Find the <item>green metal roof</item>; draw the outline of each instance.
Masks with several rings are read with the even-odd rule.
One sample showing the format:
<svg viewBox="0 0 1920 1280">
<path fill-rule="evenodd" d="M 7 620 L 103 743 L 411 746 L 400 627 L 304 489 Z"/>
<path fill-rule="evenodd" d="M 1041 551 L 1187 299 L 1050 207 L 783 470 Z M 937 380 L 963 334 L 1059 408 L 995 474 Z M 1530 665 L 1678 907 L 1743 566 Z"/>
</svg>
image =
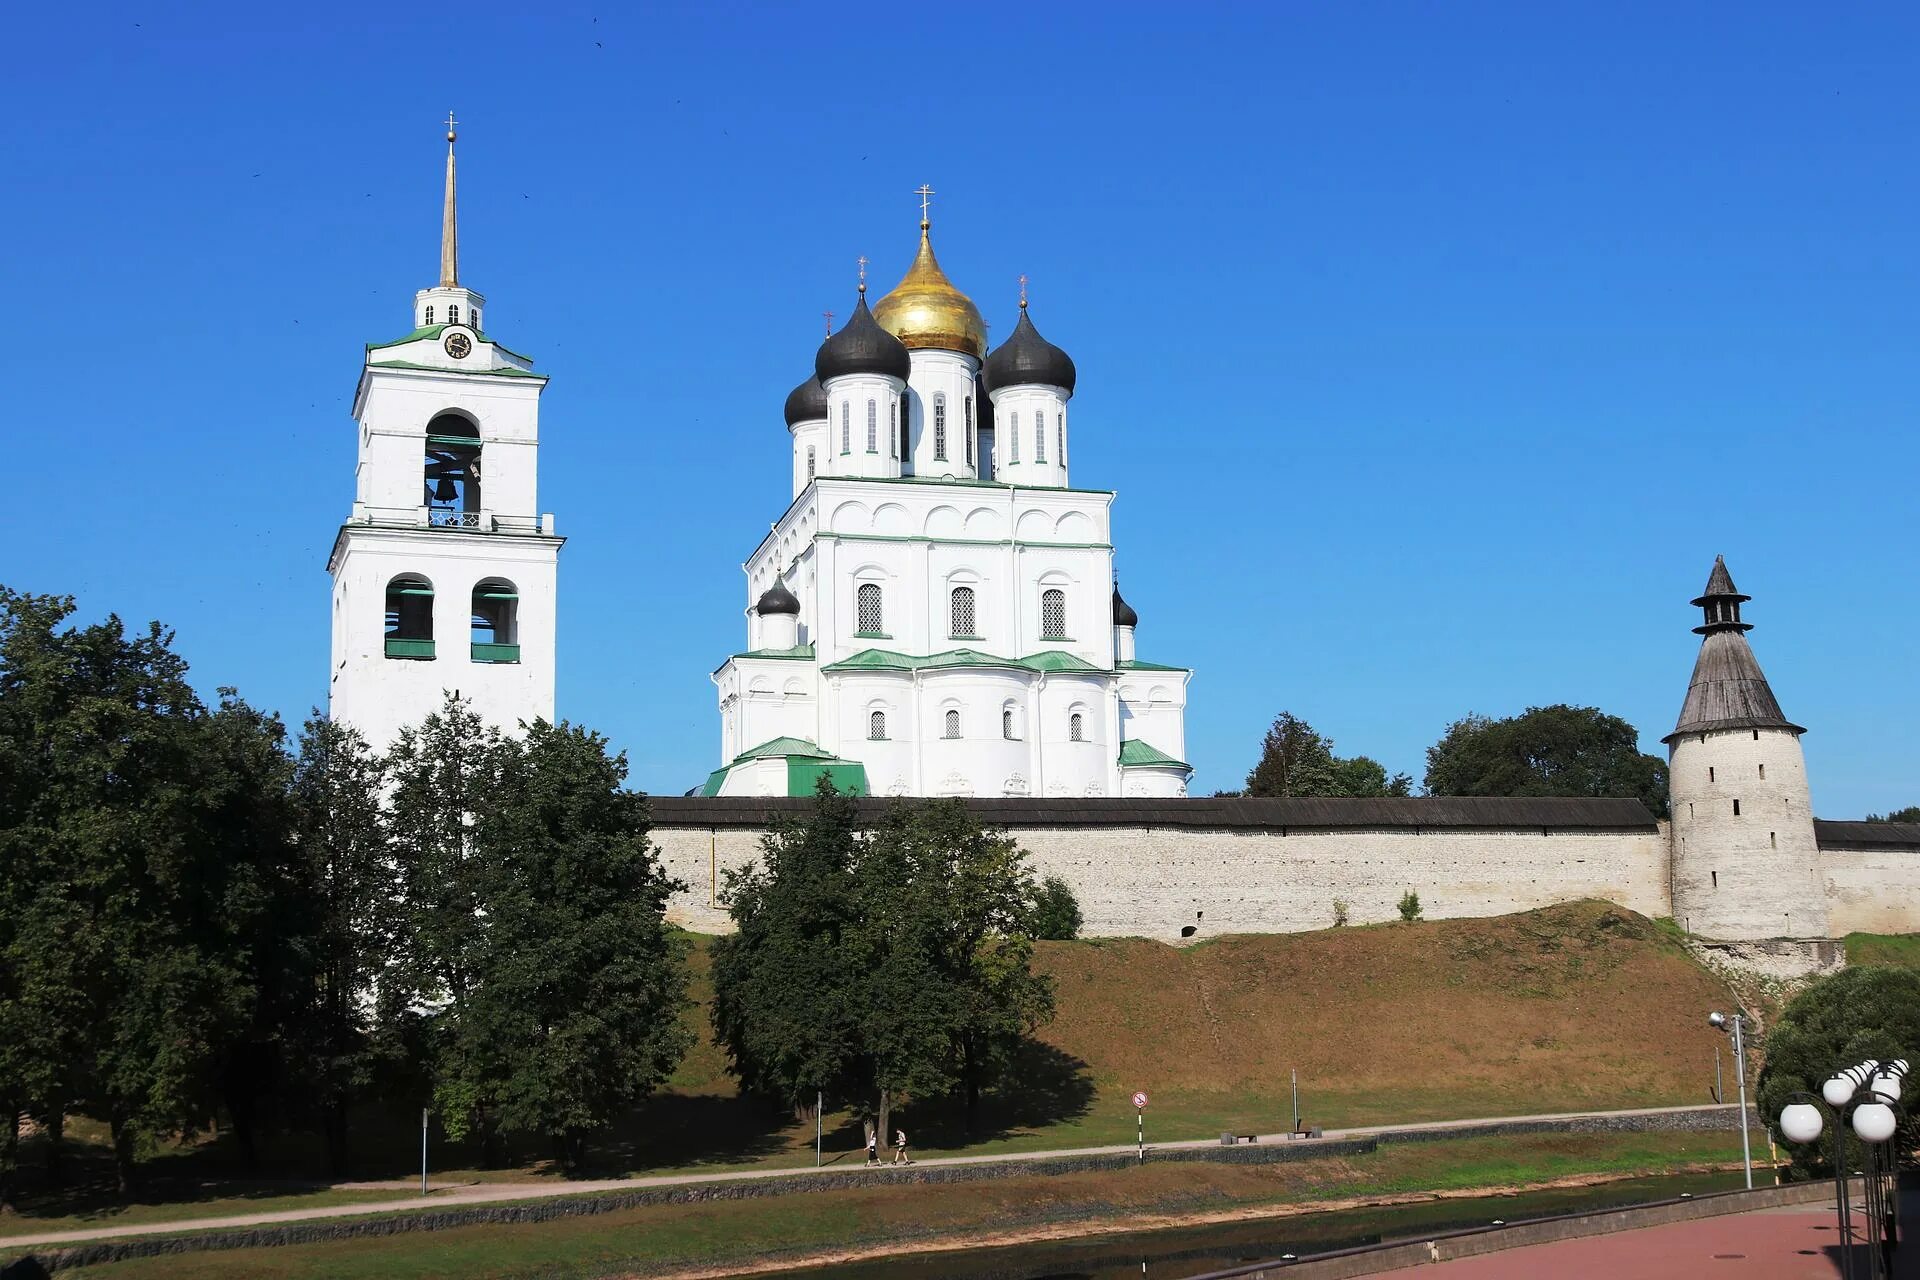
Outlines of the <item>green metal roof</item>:
<svg viewBox="0 0 1920 1280">
<path fill-rule="evenodd" d="M 731 656 L 735 659 L 808 660 L 815 656 L 814 645 L 807 643 L 784 649 L 764 649 L 742 652 Z"/>
<path fill-rule="evenodd" d="M 1098 672 L 1103 670 L 1072 654 L 1058 650 L 1044 651 L 1022 658 L 1012 659 L 963 648 L 921 657 L 880 649 L 863 650 L 824 668 L 829 671 L 856 670 L 895 670 L 906 671 L 977 667 L 1013 668 L 1049 672 Z"/>
<path fill-rule="evenodd" d="M 1189 672 L 1193 669 L 1136 660 L 1122 660 L 1115 665 L 1118 670 L 1133 670 L 1179 672 Z"/>
<path fill-rule="evenodd" d="M 770 758 L 799 756 L 822 760 L 835 760 L 833 754 L 822 749 L 809 740 L 787 736 L 783 736 L 759 745 L 737 756 L 731 763 L 735 765 L 754 760 Z"/>
<path fill-rule="evenodd" d="M 406 335 L 385 343 L 366 343 L 366 350 L 370 352 L 376 350 L 422 340 L 438 338 L 445 329 L 456 326 L 442 324 L 418 328 Z M 516 358 L 532 363 L 531 358 L 520 353 L 512 351 L 483 332 L 475 330 L 477 338 Z"/>
<path fill-rule="evenodd" d="M 1118 761 L 1121 767 L 1138 766 L 1154 766 L 1173 767 L 1190 770 L 1191 766 L 1164 753 L 1141 740 L 1131 739 L 1123 741 Z"/>
<path fill-rule="evenodd" d="M 717 796 L 732 769 L 757 760 L 785 758 L 787 767 L 787 796 L 812 796 L 820 776 L 828 777 L 842 794 L 871 795 L 863 763 L 837 758 L 808 740 L 784 736 L 769 741 L 740 754 L 730 764 L 712 772 L 697 792 L 702 796 Z"/>
</svg>

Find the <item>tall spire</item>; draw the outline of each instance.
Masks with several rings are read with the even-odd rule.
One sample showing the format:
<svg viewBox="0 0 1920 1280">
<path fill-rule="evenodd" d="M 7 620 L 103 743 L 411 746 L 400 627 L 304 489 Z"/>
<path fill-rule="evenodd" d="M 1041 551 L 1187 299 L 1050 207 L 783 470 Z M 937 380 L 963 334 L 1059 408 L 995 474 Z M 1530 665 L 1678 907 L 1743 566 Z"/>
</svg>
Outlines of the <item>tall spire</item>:
<svg viewBox="0 0 1920 1280">
<path fill-rule="evenodd" d="M 447 119 L 447 153 L 441 253 L 440 288 L 458 288 L 456 196 L 456 183 L 454 145 L 457 137 L 455 130 L 456 121 L 451 110 Z"/>
</svg>

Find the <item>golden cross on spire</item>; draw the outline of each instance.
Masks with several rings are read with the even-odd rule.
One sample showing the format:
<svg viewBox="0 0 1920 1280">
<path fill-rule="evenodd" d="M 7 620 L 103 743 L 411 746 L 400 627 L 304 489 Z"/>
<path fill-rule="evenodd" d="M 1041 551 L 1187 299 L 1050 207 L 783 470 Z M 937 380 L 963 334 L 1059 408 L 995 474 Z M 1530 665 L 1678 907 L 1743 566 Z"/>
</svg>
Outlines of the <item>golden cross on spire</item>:
<svg viewBox="0 0 1920 1280">
<path fill-rule="evenodd" d="M 455 129 L 457 124 L 453 111 L 450 110 L 446 121 L 447 131 L 447 139 L 450 143 L 454 141 L 456 137 Z"/>
<path fill-rule="evenodd" d="M 935 193 L 929 184 L 923 183 L 915 192 L 920 198 L 922 209 L 921 225 L 924 230 L 930 226 L 929 209 L 931 198 Z"/>
<path fill-rule="evenodd" d="M 866 290 L 866 270 L 869 260 L 864 254 L 857 258 L 859 284 L 858 289 L 862 295 Z"/>
<path fill-rule="evenodd" d="M 1028 276 L 1023 272 L 1018 278 L 1019 288 L 1019 307 L 1024 310 L 1028 306 L 1027 293 Z"/>
</svg>

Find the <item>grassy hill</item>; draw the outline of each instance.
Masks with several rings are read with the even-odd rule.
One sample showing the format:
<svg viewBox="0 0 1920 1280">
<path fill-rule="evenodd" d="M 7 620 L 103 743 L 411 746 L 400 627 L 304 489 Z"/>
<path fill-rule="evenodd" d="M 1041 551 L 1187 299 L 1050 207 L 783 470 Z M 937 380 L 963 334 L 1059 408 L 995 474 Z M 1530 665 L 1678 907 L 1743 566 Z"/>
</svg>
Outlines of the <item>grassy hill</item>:
<svg viewBox="0 0 1920 1280">
<path fill-rule="evenodd" d="M 1301 934 L 1230 936 L 1183 948 L 1137 939 L 1041 943 L 1036 962 L 1057 982 L 1058 1013 L 1021 1069 L 1022 1096 L 988 1099 L 987 1132 L 969 1141 L 946 1108 L 922 1107 L 907 1115 L 918 1144 L 931 1148 L 1022 1149 L 1126 1142 L 1133 1137 L 1132 1091 L 1150 1093 L 1149 1138 L 1203 1138 L 1230 1129 L 1272 1132 L 1290 1125 L 1289 1070 L 1298 1070 L 1304 1119 L 1327 1127 L 1505 1114 L 1708 1102 L 1718 1035 L 1704 1024 L 1707 1010 L 1730 1002 L 1726 986 L 1689 956 L 1671 930 L 1606 903 L 1579 903 L 1505 917 L 1341 928 Z M 700 1043 L 674 1080 L 675 1092 L 718 1102 L 734 1091 L 704 1022 L 706 939 L 694 940 Z"/>
<path fill-rule="evenodd" d="M 1344 928 L 1304 934 L 1226 937 L 1181 949 L 1140 939 L 1041 944 L 1037 963 L 1057 981 L 1058 1015 L 1023 1056 L 1017 1089 L 986 1097 L 980 1129 L 968 1134 L 955 1107 L 941 1102 L 909 1105 L 899 1116 L 920 1153 L 1012 1151 L 1126 1143 L 1134 1138 L 1133 1090 L 1150 1093 L 1149 1142 L 1285 1129 L 1290 1124 L 1289 1070 L 1298 1070 L 1304 1118 L 1323 1127 L 1708 1101 L 1718 1037 L 1705 1024 L 1704 1011 L 1730 1002 L 1725 986 L 1690 957 L 1669 927 L 1603 903 L 1581 903 L 1500 918 Z M 707 1024 L 710 939 L 689 938 L 696 1004 L 687 1014 L 698 1041 L 666 1090 L 589 1148 L 594 1174 L 812 1164 L 813 1128 L 738 1095 Z M 268 1143 L 259 1176 L 243 1181 L 231 1137 L 170 1149 L 148 1164 L 142 1194 L 129 1206 L 113 1195 L 103 1127 L 76 1120 L 69 1162 L 78 1182 L 61 1193 L 30 1195 L 21 1214 L 0 1221 L 0 1235 L 84 1220 L 132 1221 L 375 1197 L 384 1191 L 290 1186 L 285 1179 L 318 1177 L 320 1150 L 311 1135 L 288 1135 Z M 357 1175 L 373 1179 L 418 1176 L 417 1114 L 358 1116 L 353 1137 Z M 518 1166 L 480 1171 L 477 1152 L 435 1131 L 431 1166 L 441 1182 L 554 1175 L 545 1145 L 529 1137 L 510 1143 Z M 829 1162 L 857 1158 L 862 1139 L 850 1116 L 827 1116 L 825 1148 Z M 39 1153 L 28 1143 L 21 1165 L 35 1169 Z"/>
<path fill-rule="evenodd" d="M 1883 965 L 1920 969 L 1920 934 L 1886 935 L 1855 932 L 1844 939 L 1849 965 Z"/>
</svg>

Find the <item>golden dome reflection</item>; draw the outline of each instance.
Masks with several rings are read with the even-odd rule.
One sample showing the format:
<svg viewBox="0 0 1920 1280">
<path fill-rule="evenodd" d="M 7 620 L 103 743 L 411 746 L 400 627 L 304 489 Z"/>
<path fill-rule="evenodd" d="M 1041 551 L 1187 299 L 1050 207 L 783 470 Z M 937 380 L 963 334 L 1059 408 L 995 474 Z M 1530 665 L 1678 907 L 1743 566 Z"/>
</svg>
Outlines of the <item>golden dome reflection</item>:
<svg viewBox="0 0 1920 1280">
<path fill-rule="evenodd" d="M 940 267 L 931 248 L 927 222 L 922 221 L 920 245 L 914 261 L 900 283 L 871 309 L 876 321 L 909 348 L 951 350 L 982 357 L 986 350 L 986 326 L 978 309 L 968 297 L 953 286 Z"/>
</svg>

